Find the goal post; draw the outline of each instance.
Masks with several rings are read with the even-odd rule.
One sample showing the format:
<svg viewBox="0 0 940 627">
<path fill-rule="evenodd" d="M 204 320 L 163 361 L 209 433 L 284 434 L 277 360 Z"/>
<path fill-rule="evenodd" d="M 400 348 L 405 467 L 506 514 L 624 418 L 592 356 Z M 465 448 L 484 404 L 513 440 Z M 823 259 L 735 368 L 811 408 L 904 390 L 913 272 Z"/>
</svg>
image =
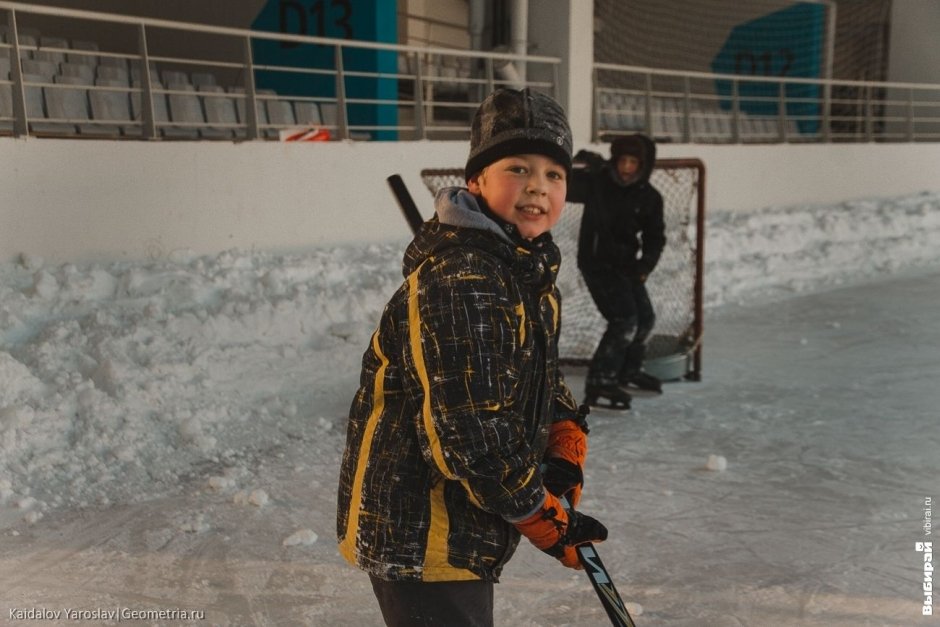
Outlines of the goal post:
<svg viewBox="0 0 940 627">
<path fill-rule="evenodd" d="M 700 159 L 657 159 L 650 181 L 663 195 L 667 242 L 655 271 L 650 276 L 646 285 L 656 313 L 656 324 L 648 343 L 644 370 L 664 380 L 682 379 L 700 380 L 702 364 L 704 243 L 705 213 L 705 167 Z M 569 202 L 551 233 L 562 254 L 562 263 L 556 283 L 563 299 L 563 314 L 559 344 L 560 359 L 566 364 L 583 365 L 588 363 L 606 327 L 606 322 L 597 309 L 577 267 L 577 245 L 583 206 Z M 432 195 L 444 187 L 465 185 L 463 168 L 422 169 L 420 177 Z"/>
</svg>

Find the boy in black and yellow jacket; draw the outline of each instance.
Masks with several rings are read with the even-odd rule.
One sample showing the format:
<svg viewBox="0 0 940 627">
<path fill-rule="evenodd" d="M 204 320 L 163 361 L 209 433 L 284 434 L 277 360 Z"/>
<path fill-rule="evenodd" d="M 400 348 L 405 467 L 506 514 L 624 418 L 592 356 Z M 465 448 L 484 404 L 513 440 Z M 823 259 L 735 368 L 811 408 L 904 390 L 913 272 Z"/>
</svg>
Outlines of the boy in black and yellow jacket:
<svg viewBox="0 0 940 627">
<path fill-rule="evenodd" d="M 559 371 L 557 345 L 562 302 L 554 284 L 561 258 L 549 232 L 563 210 L 571 161 L 571 133 L 562 108 L 548 96 L 526 90 L 498 90 L 482 103 L 473 120 L 465 188 L 444 188 L 435 199 L 436 216 L 425 223 L 407 250 L 403 265 L 404 283 L 392 297 L 364 355 L 360 387 L 352 403 L 340 480 L 337 526 L 340 551 L 347 560 L 369 573 L 387 625 L 492 625 L 493 584 L 518 545 L 520 533 L 571 568 L 579 568 L 575 545 L 606 538 L 606 529 L 594 519 L 561 506 L 558 494 L 577 502 L 583 480 L 587 425 Z"/>
</svg>

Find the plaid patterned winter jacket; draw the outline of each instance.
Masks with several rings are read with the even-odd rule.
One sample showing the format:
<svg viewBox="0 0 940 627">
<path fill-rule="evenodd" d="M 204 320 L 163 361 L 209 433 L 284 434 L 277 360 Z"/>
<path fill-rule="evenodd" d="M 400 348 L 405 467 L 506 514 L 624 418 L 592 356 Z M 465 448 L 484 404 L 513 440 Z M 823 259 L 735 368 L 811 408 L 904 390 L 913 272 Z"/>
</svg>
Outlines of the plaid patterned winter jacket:
<svg viewBox="0 0 940 627">
<path fill-rule="evenodd" d="M 387 305 L 363 359 L 360 385 L 351 407 L 339 484 L 337 526 L 340 553 L 351 563 L 383 579 L 437 581 L 480 579 L 495 581 L 519 542 L 519 533 L 506 519 L 518 518 L 538 506 L 544 495 L 539 467 L 545 449 L 550 421 L 575 418 L 577 406 L 557 368 L 557 341 L 561 304 L 554 282 L 560 256 L 549 235 L 528 248 L 482 230 L 441 224 L 436 218 L 426 223 L 406 252 L 403 268 L 406 279 Z"/>
</svg>

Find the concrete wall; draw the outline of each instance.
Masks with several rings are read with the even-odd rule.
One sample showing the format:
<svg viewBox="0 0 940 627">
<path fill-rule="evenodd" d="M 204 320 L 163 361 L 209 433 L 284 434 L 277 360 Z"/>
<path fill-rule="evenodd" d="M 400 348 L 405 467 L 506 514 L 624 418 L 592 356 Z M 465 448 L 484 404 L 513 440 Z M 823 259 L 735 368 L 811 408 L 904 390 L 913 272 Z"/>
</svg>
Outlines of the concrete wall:
<svg viewBox="0 0 940 627">
<path fill-rule="evenodd" d="M 467 149 L 466 142 L 329 143 L 285 144 L 273 142 L 152 142 L 0 138 L 0 187 L 5 193 L 0 209 L 0 260 L 7 261 L 24 252 L 55 262 L 136 259 L 164 256 L 181 249 L 209 255 L 232 248 L 285 251 L 352 243 L 406 240 L 410 236 L 385 182 L 387 176 L 400 172 L 426 218 L 432 214 L 432 202 L 418 175 L 423 168 L 463 166 Z M 660 145 L 660 157 L 699 157 L 707 164 L 707 208 L 746 211 L 764 207 L 805 203 L 834 203 L 849 199 L 903 195 L 927 190 L 940 191 L 935 163 L 940 162 L 940 144 L 874 144 L 726 146 Z M 606 152 L 606 145 L 594 145 L 595 151 Z"/>
<path fill-rule="evenodd" d="M 462 162 L 467 147 L 442 142 L 380 143 L 325 143 L 285 144 L 274 142 L 152 142 L 0 138 L 0 162 L 11 165 L 0 169 L 0 188 L 4 189 L 4 201 L 0 207 L 0 249 L 4 260 L 23 252 L 58 261 L 79 260 L 137 259 L 187 249 L 206 254 L 231 248 L 298 249 L 343 243 L 406 238 L 408 233 L 385 182 L 387 176 L 400 171 L 419 200 L 430 200 L 420 188 L 419 169 Z"/>
<path fill-rule="evenodd" d="M 940 41 L 937 30 L 940 25 L 940 2 L 908 1 L 895 1 L 892 5 L 889 68 L 889 80 L 900 82 L 918 82 L 940 84 Z"/>
<path fill-rule="evenodd" d="M 537 3 L 530 3 L 528 26 L 529 47 L 531 54 L 557 57 L 561 59 L 557 80 L 559 87 L 558 99 L 568 113 L 575 143 L 590 141 L 592 133 L 592 99 L 585 96 L 593 91 L 591 67 L 593 62 L 594 41 L 593 36 L 593 12 L 587 8 L 584 0 L 542 0 Z M 538 74 L 530 68 L 529 79 L 555 81 L 555 76 Z"/>
</svg>

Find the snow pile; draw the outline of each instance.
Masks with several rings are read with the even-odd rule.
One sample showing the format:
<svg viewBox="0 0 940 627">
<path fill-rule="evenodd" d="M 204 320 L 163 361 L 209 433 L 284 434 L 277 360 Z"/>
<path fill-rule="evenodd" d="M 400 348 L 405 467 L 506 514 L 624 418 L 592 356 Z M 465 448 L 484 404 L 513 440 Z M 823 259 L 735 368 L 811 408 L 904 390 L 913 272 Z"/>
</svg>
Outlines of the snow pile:
<svg viewBox="0 0 940 627">
<path fill-rule="evenodd" d="M 252 481 L 253 468 L 262 457 L 301 440 L 313 456 L 340 447 L 343 416 L 318 414 L 325 398 L 347 404 L 355 389 L 360 357 L 385 302 L 401 281 L 400 264 L 404 241 L 386 245 L 337 248 L 290 256 L 229 251 L 212 258 L 181 254 L 160 262 L 46 266 L 41 259 L 28 257 L 0 266 L 0 505 L 38 518 L 49 509 L 119 502 L 136 502 L 182 489 L 192 480 L 208 490 L 230 493 L 235 501 L 261 509 L 269 496 Z M 760 210 L 749 214 L 712 212 L 708 227 L 706 288 L 708 305 L 798 292 L 911 267 L 940 263 L 940 195 L 920 195 L 895 199 L 858 201 L 834 207 L 795 207 Z M 197 533 L 206 529 L 203 520 L 185 522 L 186 529 Z M 290 539 L 290 544 L 311 542 L 309 535 Z"/>
<path fill-rule="evenodd" d="M 905 268 L 933 265 L 940 261 L 940 193 L 924 193 L 896 198 L 847 201 L 838 205 L 814 205 L 764 209 L 752 212 L 711 211 L 707 217 L 705 254 L 706 260 L 705 301 L 708 306 L 757 298 L 768 299 L 782 295 L 832 287 L 846 282 L 892 273 Z"/>
<path fill-rule="evenodd" d="M 364 345 L 352 330 L 373 326 L 388 296 L 402 279 L 392 260 L 400 255 L 400 246 L 373 246 L 360 249 L 343 248 L 292 257 L 226 252 L 214 258 L 183 258 L 157 263 L 45 267 L 35 258 L 0 266 L 0 483 L 0 505 L 31 494 L 46 507 L 141 500 L 174 488 L 200 465 L 237 468 L 246 450 L 276 446 L 292 422 L 314 431 L 332 427 L 332 420 L 316 416 L 307 404 L 315 389 L 316 370 L 330 367 L 329 355 L 339 348 L 353 363 Z M 294 367 L 302 373 L 288 381 Z M 260 497 L 248 501 L 262 506 Z M 220 478 L 214 489 L 226 486 Z"/>
</svg>

